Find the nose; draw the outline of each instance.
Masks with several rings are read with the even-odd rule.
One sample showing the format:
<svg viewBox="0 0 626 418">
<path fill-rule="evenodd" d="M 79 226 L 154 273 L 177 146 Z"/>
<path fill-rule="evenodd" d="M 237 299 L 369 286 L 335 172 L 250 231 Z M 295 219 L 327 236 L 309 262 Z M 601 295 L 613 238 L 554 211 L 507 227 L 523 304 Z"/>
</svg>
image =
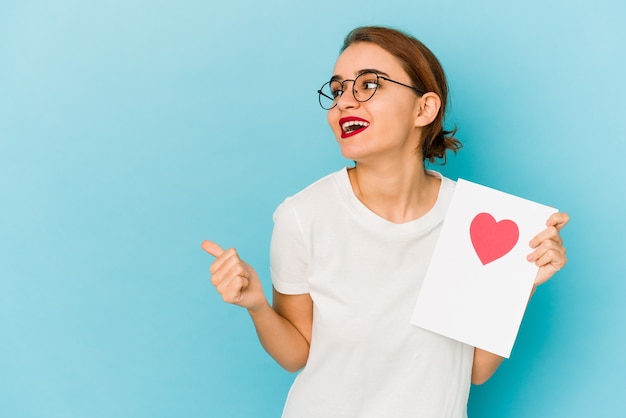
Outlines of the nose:
<svg viewBox="0 0 626 418">
<path fill-rule="evenodd" d="M 353 87 L 355 82 L 352 80 L 344 80 L 343 85 L 344 90 L 343 94 L 341 94 L 337 100 L 337 106 L 341 109 L 353 108 L 359 106 L 360 102 L 356 100 Z M 347 82 L 353 83 L 349 87 L 344 84 L 349 83 Z"/>
</svg>

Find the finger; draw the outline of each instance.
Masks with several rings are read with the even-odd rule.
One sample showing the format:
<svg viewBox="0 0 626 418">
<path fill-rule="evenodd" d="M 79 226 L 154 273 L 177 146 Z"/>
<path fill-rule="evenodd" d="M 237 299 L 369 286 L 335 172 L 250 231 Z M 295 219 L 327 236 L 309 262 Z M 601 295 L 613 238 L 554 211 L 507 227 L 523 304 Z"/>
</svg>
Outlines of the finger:
<svg viewBox="0 0 626 418">
<path fill-rule="evenodd" d="M 537 248 L 543 243 L 547 241 L 553 241 L 558 245 L 562 245 L 562 241 L 563 242 L 558 229 L 554 226 L 549 226 L 538 234 L 528 243 L 531 248 Z"/>
<path fill-rule="evenodd" d="M 552 226 L 556 228 L 558 232 L 559 231 L 569 222 L 569 215 L 566 213 L 560 212 L 556 212 L 549 217 L 546 223 L 547 226 Z"/>
<path fill-rule="evenodd" d="M 208 253 L 214 256 L 214 257 L 218 257 L 222 255 L 224 253 L 224 249 L 223 249 L 216 243 L 209 240 L 206 240 L 202 242 L 201 247 Z"/>
<path fill-rule="evenodd" d="M 230 248 L 223 251 L 219 257 L 217 257 L 211 265 L 209 271 L 210 269 L 211 274 L 215 274 L 218 272 L 222 272 L 222 274 L 226 275 L 230 274 L 227 272 L 230 267 L 243 263 L 242 262 L 237 252 L 234 248 Z"/>
<path fill-rule="evenodd" d="M 566 251 L 565 247 L 562 244 L 550 239 L 546 239 L 538 244 L 534 249 L 527 257 L 528 261 L 535 262 L 546 254 L 547 252 L 552 251 L 565 255 Z"/>
<path fill-rule="evenodd" d="M 242 269 L 242 263 L 235 249 L 231 247 L 231 249 L 226 250 L 214 261 L 210 267 L 210 271 L 213 276 L 220 276 L 219 278 L 215 277 L 214 278 L 219 281 L 224 277 L 231 277 L 238 274 Z"/>
<path fill-rule="evenodd" d="M 543 254 L 534 262 L 539 268 L 548 266 L 552 267 L 556 271 L 558 271 L 566 265 L 567 258 L 564 254 L 554 250 L 549 250 Z"/>
<path fill-rule="evenodd" d="M 238 303 L 241 301 L 244 290 L 248 287 L 249 283 L 249 279 L 243 275 L 238 275 L 234 276 L 231 276 L 227 279 L 219 283 L 216 287 L 217 291 L 222 297 L 225 302 L 232 303 Z"/>
</svg>

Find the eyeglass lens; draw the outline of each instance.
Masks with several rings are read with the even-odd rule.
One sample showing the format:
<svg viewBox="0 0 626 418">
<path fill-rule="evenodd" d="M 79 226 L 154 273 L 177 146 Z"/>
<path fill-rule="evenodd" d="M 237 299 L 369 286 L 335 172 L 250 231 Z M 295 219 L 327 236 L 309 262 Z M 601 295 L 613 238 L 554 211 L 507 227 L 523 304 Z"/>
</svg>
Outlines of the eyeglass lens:
<svg viewBox="0 0 626 418">
<path fill-rule="evenodd" d="M 336 105 L 339 98 L 347 89 L 346 83 L 353 82 L 352 87 L 352 92 L 356 100 L 360 102 L 364 102 L 368 100 L 373 96 L 377 89 L 379 84 L 377 73 L 362 73 L 354 80 L 345 80 L 343 81 L 333 80 L 324 84 L 320 90 L 318 91 L 320 104 L 324 109 L 331 109 Z"/>
</svg>

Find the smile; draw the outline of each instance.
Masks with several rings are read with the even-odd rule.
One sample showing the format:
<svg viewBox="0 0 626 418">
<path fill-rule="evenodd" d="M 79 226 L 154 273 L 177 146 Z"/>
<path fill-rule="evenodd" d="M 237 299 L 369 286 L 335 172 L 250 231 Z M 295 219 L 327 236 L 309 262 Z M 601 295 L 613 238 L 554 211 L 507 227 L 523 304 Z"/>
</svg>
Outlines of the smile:
<svg viewBox="0 0 626 418">
<path fill-rule="evenodd" d="M 346 138 L 357 134 L 365 129 L 370 126 L 369 122 L 361 118 L 352 116 L 350 117 L 344 117 L 339 120 L 339 124 L 342 130 L 341 138 Z"/>
</svg>

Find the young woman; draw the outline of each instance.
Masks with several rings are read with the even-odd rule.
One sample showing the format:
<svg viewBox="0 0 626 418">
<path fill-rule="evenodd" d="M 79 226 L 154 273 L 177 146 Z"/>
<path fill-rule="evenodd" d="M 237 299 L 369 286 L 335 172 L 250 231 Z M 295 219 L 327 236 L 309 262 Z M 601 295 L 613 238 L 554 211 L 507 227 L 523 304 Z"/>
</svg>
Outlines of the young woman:
<svg viewBox="0 0 626 418">
<path fill-rule="evenodd" d="M 287 371 L 301 371 L 291 388 L 282 417 L 465 417 L 470 383 L 484 383 L 496 370 L 503 358 L 410 325 L 409 320 L 454 188 L 454 182 L 424 167 L 424 160 L 445 159 L 447 150 L 457 151 L 461 145 L 443 125 L 448 90 L 444 73 L 436 57 L 419 41 L 397 30 L 378 27 L 361 27 L 349 33 L 330 79 L 319 91 L 320 103 L 328 112 L 328 120 L 344 157 L 357 163 L 325 177 L 282 203 L 275 212 L 271 251 L 271 272 L 274 289 L 272 306 L 267 301 L 255 270 L 239 258 L 235 249 L 224 250 L 215 243 L 206 240 L 202 247 L 216 258 L 210 269 L 213 283 L 225 301 L 247 308 L 264 349 Z M 559 231 L 568 221 L 568 215 L 559 212 L 547 219 L 547 227 L 530 242 L 528 260 L 539 266 L 535 286 L 546 281 L 567 262 Z"/>
</svg>

